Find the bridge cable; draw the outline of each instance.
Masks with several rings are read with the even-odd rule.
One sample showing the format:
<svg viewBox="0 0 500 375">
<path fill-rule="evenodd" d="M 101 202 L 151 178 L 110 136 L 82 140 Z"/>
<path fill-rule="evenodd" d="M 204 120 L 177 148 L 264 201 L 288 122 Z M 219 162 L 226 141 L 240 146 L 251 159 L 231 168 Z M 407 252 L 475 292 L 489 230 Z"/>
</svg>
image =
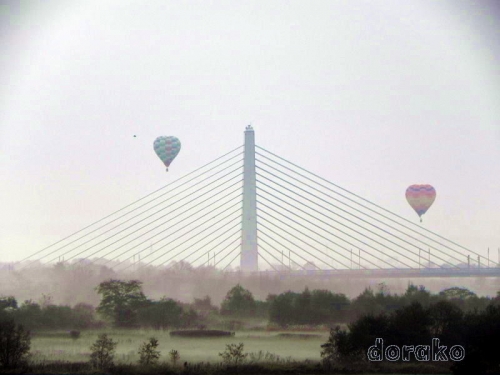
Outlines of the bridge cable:
<svg viewBox="0 0 500 375">
<path fill-rule="evenodd" d="M 138 202 L 143 200 L 175 183 L 200 170 L 214 162 L 222 158 L 243 147 L 242 145 L 217 158 L 206 164 L 183 176 L 178 179 L 147 195 L 108 215 L 89 225 L 54 243 L 42 249 L 37 251 L 29 256 L 19 261 L 18 263 L 21 263 L 42 252 L 64 241 L 77 234 L 110 217 L 121 211 L 122 211 Z M 111 222 L 116 220 L 116 219 Z"/>
<path fill-rule="evenodd" d="M 270 154 L 279 159 L 291 164 L 295 167 L 308 173 L 323 181 L 324 181 L 360 199 L 373 205 L 378 208 L 395 216 L 402 220 L 438 237 L 455 245 L 469 252 L 481 257 L 481 255 L 452 241 L 437 234 L 428 229 L 419 227 L 414 223 L 384 208 L 345 189 L 297 165 L 257 145 L 256 148 L 260 149 Z M 390 218 L 359 203 L 333 190 L 328 188 L 320 184 L 319 185 L 355 203 L 393 222 L 422 236 L 443 246 L 448 247 L 429 237 Z M 255 153 L 287 169 L 293 170 L 257 152 Z M 296 172 L 299 175 L 309 180 L 314 181 L 309 178 Z M 457 250 L 447 247 L 451 250 L 458 252 Z"/>
</svg>

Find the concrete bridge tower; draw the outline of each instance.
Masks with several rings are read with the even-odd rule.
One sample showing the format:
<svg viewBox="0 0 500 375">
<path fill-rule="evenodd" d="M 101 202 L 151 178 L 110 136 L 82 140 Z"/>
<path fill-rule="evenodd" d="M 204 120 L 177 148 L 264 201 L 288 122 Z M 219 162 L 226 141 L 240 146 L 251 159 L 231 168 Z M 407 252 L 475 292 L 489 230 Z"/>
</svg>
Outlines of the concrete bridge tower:
<svg viewBox="0 0 500 375">
<path fill-rule="evenodd" d="M 240 266 L 242 271 L 247 272 L 254 272 L 258 271 L 258 257 L 256 207 L 256 183 L 255 160 L 255 137 L 253 128 L 249 125 L 245 128 L 244 136 L 245 140 L 244 149 L 243 203 L 242 220 L 242 241 Z"/>
</svg>

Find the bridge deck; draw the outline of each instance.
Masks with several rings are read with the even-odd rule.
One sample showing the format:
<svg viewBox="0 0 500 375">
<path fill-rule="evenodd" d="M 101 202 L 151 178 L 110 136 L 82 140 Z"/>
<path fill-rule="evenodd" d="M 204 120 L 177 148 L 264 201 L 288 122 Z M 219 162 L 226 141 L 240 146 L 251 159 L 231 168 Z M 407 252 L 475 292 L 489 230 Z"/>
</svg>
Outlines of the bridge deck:
<svg viewBox="0 0 500 375">
<path fill-rule="evenodd" d="M 266 275 L 300 276 L 312 276 L 334 278 L 393 278 L 416 277 L 423 277 L 427 278 L 432 277 L 500 277 L 500 268 L 460 269 L 426 268 L 424 269 L 360 269 L 353 270 L 349 269 L 327 270 L 303 270 L 283 271 L 261 271 L 261 274 Z"/>
</svg>

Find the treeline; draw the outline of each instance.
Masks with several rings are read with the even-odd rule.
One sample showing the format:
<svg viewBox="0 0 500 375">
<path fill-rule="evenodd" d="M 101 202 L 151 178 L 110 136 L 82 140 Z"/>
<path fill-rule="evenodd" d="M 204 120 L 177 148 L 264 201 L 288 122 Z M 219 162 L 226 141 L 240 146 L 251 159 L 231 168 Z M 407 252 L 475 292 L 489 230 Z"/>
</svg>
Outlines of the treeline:
<svg viewBox="0 0 500 375">
<path fill-rule="evenodd" d="M 95 315 L 95 310 L 93 306 L 85 303 L 78 303 L 74 307 L 66 306 L 60 306 L 52 304 L 47 296 L 44 296 L 39 303 L 29 300 L 25 301 L 19 307 L 17 300 L 13 297 L 8 297 L 0 298 L 0 321 L 10 319 L 30 330 L 43 329 L 83 329 L 100 328 L 104 326 L 104 322 L 98 321 Z"/>
<path fill-rule="evenodd" d="M 500 331 L 500 304 L 491 304 L 481 311 L 464 312 L 455 303 L 448 301 L 440 301 L 425 307 L 419 302 L 415 302 L 391 313 L 369 314 L 361 317 L 350 325 L 348 330 L 342 330 L 339 326 L 331 330 L 329 341 L 323 345 L 322 356 L 326 364 L 357 366 L 368 362 L 372 367 L 384 362 L 417 363 L 452 364 L 451 368 L 454 374 L 500 374 L 500 358 L 498 354 Z M 421 349 L 417 351 L 418 345 L 422 345 Z"/>
<path fill-rule="evenodd" d="M 455 287 L 447 289 L 437 294 L 432 294 L 422 286 L 409 285 L 405 293 L 401 295 L 389 294 L 384 284 L 380 284 L 377 291 L 368 288 L 355 299 L 349 300 L 344 294 L 336 294 L 326 290 L 316 290 L 310 291 L 307 287 L 302 293 L 288 292 L 277 295 L 269 295 L 267 299 L 269 303 L 269 321 L 284 327 L 289 325 L 347 323 L 352 322 L 365 315 L 377 315 L 383 313 L 390 313 L 403 308 L 415 302 L 420 303 L 423 307 L 428 307 L 442 301 L 448 301 L 455 307 L 464 312 L 477 310 L 481 311 L 491 304 L 500 304 L 500 291 L 497 298 L 479 297 L 467 289 Z"/>
<path fill-rule="evenodd" d="M 238 284 L 229 290 L 219 308 L 213 305 L 209 296 L 202 299 L 194 299 L 193 303 L 182 303 L 166 297 L 156 300 L 148 298 L 143 292 L 141 282 L 137 280 L 125 281 L 110 279 L 99 284 L 95 290 L 102 300 L 95 310 L 90 304 L 79 303 L 72 307 L 54 305 L 49 296 L 44 295 L 38 303 L 28 300 L 19 306 L 14 297 L 0 297 L 0 317 L 10 317 L 30 330 L 39 329 L 80 329 L 99 328 L 110 324 L 116 327 L 127 328 L 142 328 L 163 329 L 197 327 L 204 327 L 224 318 L 242 319 L 250 317 L 257 317 L 279 327 L 285 328 L 292 325 L 332 325 L 336 323 L 350 323 L 365 315 L 389 314 L 417 302 L 426 308 L 443 301 L 448 302 L 463 313 L 474 311 L 484 311 L 488 305 L 500 304 L 500 294 L 496 298 L 480 297 L 465 288 L 449 288 L 438 294 L 432 294 L 422 286 L 409 285 L 405 293 L 400 295 L 390 294 L 384 284 L 379 284 L 377 292 L 369 288 L 351 301 L 346 295 L 326 290 L 310 290 L 306 287 L 304 291 L 300 293 L 290 291 L 279 294 L 269 294 L 265 301 L 256 300 L 250 291 Z M 239 329 L 237 325 L 230 329 Z"/>
<path fill-rule="evenodd" d="M 95 309 L 91 304 L 79 303 L 74 306 L 55 305 L 51 303 L 50 297 L 44 296 L 38 303 L 31 300 L 27 300 L 19 306 L 15 298 L 11 296 L 0 298 L 0 321 L 12 320 L 29 330 L 57 330 L 94 329 L 109 326 L 124 328 L 146 328 L 159 329 L 182 328 L 190 327 L 200 323 L 205 316 L 196 312 L 193 307 L 200 307 L 201 312 L 216 308 L 212 307 L 209 299 L 196 300 L 191 306 L 167 298 L 163 298 L 157 301 L 146 298 L 140 289 L 140 283 L 135 281 L 127 282 L 116 280 L 111 280 L 100 284 L 99 288 L 103 297 L 99 306 Z"/>
</svg>

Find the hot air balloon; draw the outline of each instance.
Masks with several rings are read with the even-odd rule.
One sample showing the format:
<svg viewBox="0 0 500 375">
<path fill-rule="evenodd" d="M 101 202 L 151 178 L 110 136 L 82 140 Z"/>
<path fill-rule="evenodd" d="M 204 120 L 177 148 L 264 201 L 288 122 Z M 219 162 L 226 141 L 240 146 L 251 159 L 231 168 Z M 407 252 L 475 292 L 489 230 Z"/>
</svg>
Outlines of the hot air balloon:
<svg viewBox="0 0 500 375">
<path fill-rule="evenodd" d="M 430 208 L 434 201 L 436 197 L 436 192 L 434 188 L 430 185 L 420 185 L 416 184 L 408 187 L 406 191 L 406 198 L 411 207 L 414 209 L 419 216 L 422 223 L 422 216 Z"/>
<path fill-rule="evenodd" d="M 173 136 L 159 136 L 154 142 L 154 150 L 158 156 L 162 161 L 167 168 L 166 170 L 168 173 L 168 168 L 172 162 L 178 154 L 180 150 L 181 146 L 179 139 Z"/>
</svg>

